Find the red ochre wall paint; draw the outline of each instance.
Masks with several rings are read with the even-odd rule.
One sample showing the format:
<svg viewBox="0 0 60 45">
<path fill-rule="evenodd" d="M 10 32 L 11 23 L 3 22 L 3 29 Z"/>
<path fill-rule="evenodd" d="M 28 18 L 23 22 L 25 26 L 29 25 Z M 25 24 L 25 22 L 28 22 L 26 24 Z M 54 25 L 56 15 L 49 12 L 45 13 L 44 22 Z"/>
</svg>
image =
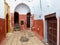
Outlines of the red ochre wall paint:
<svg viewBox="0 0 60 45">
<path fill-rule="evenodd" d="M 43 40 L 44 38 L 44 31 L 43 20 L 34 20 L 34 27 L 33 25 L 32 30 L 40 40 Z"/>
<path fill-rule="evenodd" d="M 28 29 L 27 26 L 27 16 L 23 14 L 22 16 L 20 13 L 19 20 L 20 29 L 23 30 L 27 30 Z M 33 24 L 34 17 L 35 16 L 31 16 L 32 22 Z M 21 25 L 21 20 L 25 21 L 24 22 L 24 25 Z"/>
<path fill-rule="evenodd" d="M 0 45 L 1 43 L 5 38 L 6 36 L 5 27 L 5 19 L 0 18 Z"/>
<path fill-rule="evenodd" d="M 27 21 L 26 15 L 21 15 L 20 13 L 19 20 L 20 30 L 26 30 L 27 28 L 26 26 L 27 24 L 26 20 Z M 21 25 L 21 21 L 23 20 L 24 21 L 24 25 Z"/>
<path fill-rule="evenodd" d="M 39 37 L 39 39 L 43 40 L 44 36 L 44 31 L 43 20 L 34 20 L 34 15 L 31 17 L 32 21 L 32 31 L 37 35 L 35 36 Z M 20 14 L 19 16 L 19 20 L 20 30 L 27 30 L 29 28 L 26 27 L 27 23 L 26 16 L 25 14 Z M 15 14 L 11 13 L 11 25 L 14 32 L 14 15 Z M 21 23 L 21 20 L 24 20 L 24 25 L 22 27 Z"/>
<path fill-rule="evenodd" d="M 34 15 L 31 16 L 32 22 L 32 31 L 37 35 L 35 36 L 40 37 L 38 38 L 43 40 L 44 36 L 44 29 L 43 31 L 44 27 L 43 24 L 43 20 L 34 20 Z M 6 36 L 5 27 L 5 22 L 4 24 L 5 20 L 6 19 L 1 19 L 0 17 L 0 43 L 3 41 Z M 24 29 L 25 30 L 29 29 L 26 27 L 27 23 L 26 19 L 27 21 L 26 16 L 25 14 L 20 14 L 19 17 L 19 21 L 20 28 L 22 31 L 24 27 Z M 14 15 L 15 14 L 11 13 L 11 21 L 10 19 L 11 23 L 11 30 L 14 31 Z M 24 26 L 23 28 L 20 23 L 22 23 L 20 21 L 23 20 L 24 20 Z"/>
<path fill-rule="evenodd" d="M 27 26 L 27 15 L 25 14 L 19 14 L 19 22 L 20 30 L 27 30 L 28 29 Z M 14 15 L 15 14 L 11 13 L 11 28 L 13 32 L 14 30 Z M 31 16 L 32 22 L 33 24 L 34 19 L 34 15 L 33 14 Z M 21 25 L 21 20 L 25 21 L 24 22 L 24 25 Z"/>
</svg>

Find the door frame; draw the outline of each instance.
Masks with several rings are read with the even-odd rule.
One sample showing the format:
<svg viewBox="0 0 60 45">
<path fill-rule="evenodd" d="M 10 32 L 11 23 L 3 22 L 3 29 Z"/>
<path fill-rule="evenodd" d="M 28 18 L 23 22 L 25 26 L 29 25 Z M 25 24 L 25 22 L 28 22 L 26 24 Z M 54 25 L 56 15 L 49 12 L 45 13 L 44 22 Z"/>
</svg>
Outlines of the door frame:
<svg viewBox="0 0 60 45">
<path fill-rule="evenodd" d="M 26 19 L 26 23 L 28 19 L 27 18 L 29 15 L 30 19 L 30 25 L 29 23 L 30 27 L 27 27 L 27 24 L 26 27 L 31 29 L 31 12 L 29 12 L 25 15 L 27 16 Z"/>
<path fill-rule="evenodd" d="M 10 28 L 10 17 L 8 12 L 5 16 L 5 31 L 6 33 L 10 32 L 11 31 Z M 6 24 L 7 26 L 6 21 L 6 17 L 8 14 L 8 32 L 6 30 Z"/>
<path fill-rule="evenodd" d="M 44 26 L 47 26 L 47 19 L 52 17 L 56 17 L 56 19 L 58 18 L 56 17 L 56 13 L 53 13 L 45 16 L 44 18 L 46 19 L 44 19 Z M 46 30 L 46 31 L 44 31 L 44 37 L 46 37 L 44 39 L 45 42 L 47 43 L 48 41 L 46 41 L 48 40 L 46 36 L 47 36 L 47 27 L 44 27 L 44 30 Z M 58 43 L 58 23 L 57 23 L 57 43 Z M 53 14 L 55 14 L 53 15 Z M 57 20 L 57 21 L 59 21 Z"/>
<path fill-rule="evenodd" d="M 15 11 L 14 12 L 14 27 L 15 29 L 15 23 L 16 25 L 15 20 L 15 13 L 17 13 L 18 15 L 17 14 L 18 18 L 18 22 L 17 22 L 20 28 L 19 22 L 19 12 Z M 16 30 L 14 30 L 14 31 L 15 31 Z"/>
<path fill-rule="evenodd" d="M 19 23 L 19 13 L 16 11 L 14 13 L 14 20 L 15 20 L 15 13 L 17 13 L 18 15 L 18 25 Z M 15 21 L 14 21 L 14 25 L 15 25 Z"/>
</svg>

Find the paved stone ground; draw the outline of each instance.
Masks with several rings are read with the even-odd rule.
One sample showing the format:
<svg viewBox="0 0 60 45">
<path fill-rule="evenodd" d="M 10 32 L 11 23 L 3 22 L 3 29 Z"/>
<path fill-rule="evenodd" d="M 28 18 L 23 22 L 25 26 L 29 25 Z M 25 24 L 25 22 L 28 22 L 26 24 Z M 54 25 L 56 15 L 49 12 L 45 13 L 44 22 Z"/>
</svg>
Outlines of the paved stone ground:
<svg viewBox="0 0 60 45">
<path fill-rule="evenodd" d="M 44 45 L 43 42 L 42 42 L 36 37 L 32 31 L 28 30 L 24 31 L 16 31 L 12 33 L 8 33 L 6 38 L 5 45 Z M 22 42 L 20 41 L 21 37 L 25 37 L 29 39 L 30 40 L 26 42 Z"/>
</svg>

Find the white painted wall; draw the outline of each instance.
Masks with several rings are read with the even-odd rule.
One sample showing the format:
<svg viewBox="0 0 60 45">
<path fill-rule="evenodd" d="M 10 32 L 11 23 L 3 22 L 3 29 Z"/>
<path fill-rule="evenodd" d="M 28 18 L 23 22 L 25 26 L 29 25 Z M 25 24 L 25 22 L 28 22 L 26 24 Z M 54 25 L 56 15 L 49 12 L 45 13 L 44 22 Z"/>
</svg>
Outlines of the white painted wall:
<svg viewBox="0 0 60 45">
<path fill-rule="evenodd" d="M 19 14 L 28 14 L 26 13 L 31 12 L 29 7 L 25 4 L 22 3 L 18 5 L 17 6 L 15 9 L 15 11 L 19 12 Z"/>
<path fill-rule="evenodd" d="M 17 1 L 13 0 L 6 0 L 10 6 L 10 12 L 14 13 L 12 12 L 14 12 L 14 8 L 20 3 L 24 3 L 28 5 L 30 7 L 31 11 L 34 15 L 35 20 L 36 19 L 41 19 L 41 18 L 39 18 L 40 12 L 41 12 L 40 9 L 40 0 L 30 0 L 32 2 L 29 2 L 29 0 L 16 0 Z M 60 0 L 41 0 L 42 6 L 42 13 L 43 17 L 42 18 L 43 19 L 44 16 L 51 13 L 56 12 L 58 13 L 60 10 L 60 5 L 59 7 L 60 1 Z M 57 14 L 57 16 L 58 16 L 58 15 Z"/>
<path fill-rule="evenodd" d="M 0 18 L 4 18 L 4 1 L 2 0 L 0 0 Z"/>
<path fill-rule="evenodd" d="M 55 12 L 58 14 L 60 12 L 60 5 L 59 7 L 60 3 L 60 0 L 44 0 L 46 1 L 42 0 L 42 12 L 44 16 Z M 56 15 L 58 16 L 60 15 Z"/>
<path fill-rule="evenodd" d="M 7 2 L 10 6 L 10 12 L 13 13 L 14 13 L 14 10 L 16 6 L 20 3 L 24 3 L 30 7 L 32 15 L 33 14 L 34 14 L 34 18 L 37 19 L 39 19 L 40 11 L 40 4 L 39 6 L 40 0 L 30 0 L 32 2 L 29 2 L 29 0 L 17 0 L 18 1 L 12 0 L 6 0 Z"/>
</svg>

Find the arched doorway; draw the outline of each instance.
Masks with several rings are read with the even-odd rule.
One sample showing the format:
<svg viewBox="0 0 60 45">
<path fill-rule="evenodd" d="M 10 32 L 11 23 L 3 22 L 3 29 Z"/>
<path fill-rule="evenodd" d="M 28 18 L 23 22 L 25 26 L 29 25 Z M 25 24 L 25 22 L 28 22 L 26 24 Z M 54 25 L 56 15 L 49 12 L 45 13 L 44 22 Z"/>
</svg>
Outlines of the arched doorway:
<svg viewBox="0 0 60 45">
<path fill-rule="evenodd" d="M 17 5 L 14 11 L 19 12 L 19 26 L 20 26 L 20 30 L 26 30 L 27 29 L 27 27 L 30 28 L 30 12 L 31 12 L 30 7 L 24 3 L 21 3 Z M 17 18 L 16 20 L 18 20 Z M 28 21 L 27 19 L 29 19 Z M 15 14 L 14 14 L 15 15 Z M 15 17 L 15 16 L 14 17 Z M 16 16 L 17 17 L 17 16 Z M 14 21 L 15 21 L 15 20 Z M 14 22 L 15 23 L 15 22 Z"/>
<path fill-rule="evenodd" d="M 14 24 L 19 23 L 19 13 L 18 12 L 14 12 Z"/>
<path fill-rule="evenodd" d="M 30 8 L 27 4 L 23 3 L 21 3 L 17 5 L 14 10 L 15 11 L 19 12 L 19 14 L 28 14 L 26 13 L 31 12 Z"/>
<path fill-rule="evenodd" d="M 30 28 L 30 19 L 31 13 L 29 11 L 27 14 L 27 28 Z"/>
<path fill-rule="evenodd" d="M 15 31 L 19 30 L 19 13 L 18 12 L 14 12 L 14 29 Z"/>
</svg>

